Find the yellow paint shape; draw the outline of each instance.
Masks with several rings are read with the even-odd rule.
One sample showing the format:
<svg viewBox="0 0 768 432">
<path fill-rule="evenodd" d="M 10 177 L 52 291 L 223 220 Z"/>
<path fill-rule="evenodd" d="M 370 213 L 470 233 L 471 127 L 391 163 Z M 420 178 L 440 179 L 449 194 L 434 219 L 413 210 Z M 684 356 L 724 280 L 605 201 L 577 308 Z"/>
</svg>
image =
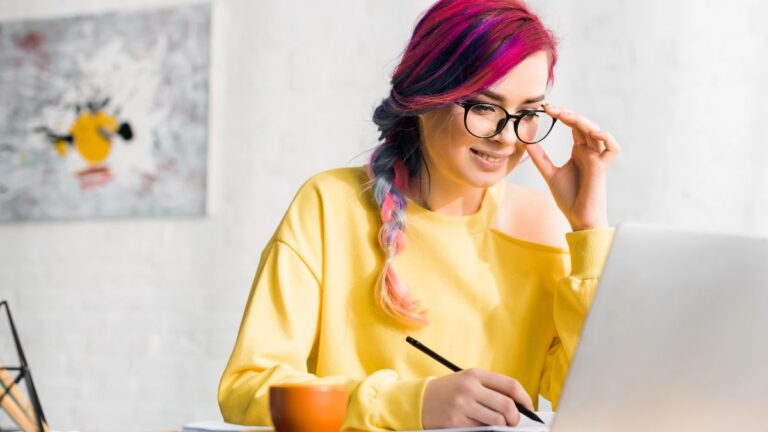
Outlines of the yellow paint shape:
<svg viewBox="0 0 768 432">
<path fill-rule="evenodd" d="M 93 114 L 86 110 L 80 115 L 71 128 L 71 134 L 75 143 L 75 147 L 82 157 L 92 165 L 97 164 L 105 160 L 108 156 L 110 152 L 111 142 L 110 138 L 117 131 L 118 123 L 115 118 L 101 111 Z"/>
<path fill-rule="evenodd" d="M 58 153 L 63 157 L 67 155 L 68 151 L 67 144 L 67 142 L 63 140 L 58 140 L 55 144 L 55 148 Z"/>
</svg>

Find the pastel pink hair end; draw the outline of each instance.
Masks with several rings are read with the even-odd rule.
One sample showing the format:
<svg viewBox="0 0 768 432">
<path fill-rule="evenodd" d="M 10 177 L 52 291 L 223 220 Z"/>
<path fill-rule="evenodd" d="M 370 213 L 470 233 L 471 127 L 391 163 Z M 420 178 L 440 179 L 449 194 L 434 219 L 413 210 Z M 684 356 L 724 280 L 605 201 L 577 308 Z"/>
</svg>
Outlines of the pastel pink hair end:
<svg viewBox="0 0 768 432">
<path fill-rule="evenodd" d="M 419 327 L 427 324 L 426 311 L 421 308 L 419 302 L 413 300 L 409 292 L 394 271 L 390 264 L 386 264 L 381 276 L 379 287 L 382 291 L 377 297 L 379 300 L 379 306 L 390 316 L 402 324 L 411 327 Z"/>
</svg>

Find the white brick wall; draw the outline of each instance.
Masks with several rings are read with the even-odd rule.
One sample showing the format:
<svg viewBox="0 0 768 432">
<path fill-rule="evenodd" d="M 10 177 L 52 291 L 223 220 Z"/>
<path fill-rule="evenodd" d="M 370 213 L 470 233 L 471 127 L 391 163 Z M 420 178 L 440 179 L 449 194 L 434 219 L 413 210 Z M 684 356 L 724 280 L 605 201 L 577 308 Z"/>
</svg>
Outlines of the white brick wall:
<svg viewBox="0 0 768 432">
<path fill-rule="evenodd" d="M 111 431 L 172 429 L 187 421 L 217 418 L 216 385 L 234 339 L 260 252 L 298 186 L 312 173 L 331 167 L 362 164 L 366 157 L 355 157 L 375 144 L 376 131 L 369 119 L 373 108 L 386 93 L 388 77 L 419 13 L 431 2 L 423 0 L 351 0 L 327 2 L 264 0 L 218 0 L 214 6 L 209 196 L 210 213 L 206 218 L 20 224 L 0 225 L 0 299 L 10 300 L 48 418 L 56 428 Z M 758 24 L 768 16 L 768 6 L 761 1 L 738 0 L 726 6 L 696 2 L 574 2 L 565 0 L 533 1 L 561 38 L 561 60 L 551 100 L 588 115 L 618 136 L 625 152 L 610 176 L 612 220 L 634 219 L 690 227 L 768 234 L 768 176 L 764 172 L 768 85 L 764 79 L 768 34 Z M 95 3 L 84 0 L 0 0 L 0 19 L 47 16 L 165 4 L 171 1 L 107 0 Z M 514 180 L 543 187 L 530 163 L 511 175 Z M 548 145 L 557 159 L 567 155 L 564 129 Z M 737 120 L 740 126 L 730 133 L 714 120 Z M 287 106 L 305 117 L 300 122 L 283 117 Z"/>
</svg>

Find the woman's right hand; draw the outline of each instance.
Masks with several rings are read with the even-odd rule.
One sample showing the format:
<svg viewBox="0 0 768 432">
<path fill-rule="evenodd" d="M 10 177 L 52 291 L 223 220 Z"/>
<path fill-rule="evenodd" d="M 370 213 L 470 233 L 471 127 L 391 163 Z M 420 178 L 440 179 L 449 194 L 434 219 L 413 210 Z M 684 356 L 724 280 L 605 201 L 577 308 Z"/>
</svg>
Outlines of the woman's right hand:
<svg viewBox="0 0 768 432">
<path fill-rule="evenodd" d="M 516 426 L 520 420 L 520 415 L 515 405 L 516 401 L 532 411 L 534 410 L 531 398 L 520 383 L 511 377 L 479 369 L 467 369 L 462 371 L 429 381 L 426 387 L 422 405 L 422 422 L 424 429 L 493 425 L 504 426 Z"/>
</svg>

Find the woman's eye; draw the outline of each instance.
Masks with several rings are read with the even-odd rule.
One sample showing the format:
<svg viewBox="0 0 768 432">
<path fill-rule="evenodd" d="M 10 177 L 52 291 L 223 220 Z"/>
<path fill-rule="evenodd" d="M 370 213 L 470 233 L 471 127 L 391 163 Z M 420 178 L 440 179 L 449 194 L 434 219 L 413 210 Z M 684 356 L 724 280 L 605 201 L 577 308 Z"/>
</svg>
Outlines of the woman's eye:
<svg viewBox="0 0 768 432">
<path fill-rule="evenodd" d="M 494 113 L 498 110 L 492 105 L 480 102 L 471 101 L 468 103 L 472 104 L 471 111 L 480 114 L 487 114 Z"/>
</svg>

